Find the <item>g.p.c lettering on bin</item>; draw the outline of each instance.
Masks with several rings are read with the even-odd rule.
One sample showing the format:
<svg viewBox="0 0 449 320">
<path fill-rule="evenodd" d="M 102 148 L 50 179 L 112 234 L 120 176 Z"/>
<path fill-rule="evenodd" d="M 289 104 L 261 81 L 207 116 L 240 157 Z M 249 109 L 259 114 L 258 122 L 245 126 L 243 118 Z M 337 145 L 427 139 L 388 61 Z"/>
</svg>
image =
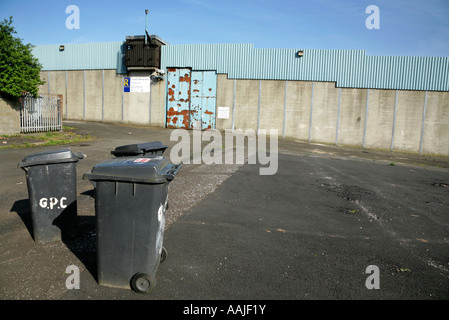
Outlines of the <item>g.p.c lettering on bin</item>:
<svg viewBox="0 0 449 320">
<path fill-rule="evenodd" d="M 55 208 L 58 209 L 63 209 L 67 207 L 68 206 L 64 203 L 67 199 L 66 197 L 62 197 L 59 199 L 55 197 L 51 197 L 47 198 L 44 197 L 39 200 L 39 206 L 44 209 L 49 209 L 51 210 Z"/>
</svg>

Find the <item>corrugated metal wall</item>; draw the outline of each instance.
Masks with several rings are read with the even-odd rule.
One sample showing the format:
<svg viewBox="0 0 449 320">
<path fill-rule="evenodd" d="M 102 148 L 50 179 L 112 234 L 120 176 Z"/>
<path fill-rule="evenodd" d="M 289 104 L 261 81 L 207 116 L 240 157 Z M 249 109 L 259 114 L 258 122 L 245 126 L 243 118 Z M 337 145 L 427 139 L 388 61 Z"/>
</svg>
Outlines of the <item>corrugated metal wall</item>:
<svg viewBox="0 0 449 320">
<path fill-rule="evenodd" d="M 262 49 L 254 48 L 253 44 L 195 44 L 191 45 L 166 45 L 161 47 L 161 69 L 165 70 L 168 67 L 190 67 L 194 70 L 215 70 L 219 73 L 227 74 L 232 79 L 292 80 L 313 81 L 327 81 L 336 82 L 337 87 L 357 88 L 412 90 L 449 91 L 449 57 L 368 56 L 364 50 L 341 50 L 303 49 L 304 54 L 301 58 L 296 53 L 301 49 Z M 34 47 L 33 53 L 43 65 L 43 70 L 77 70 L 100 69 L 116 69 L 118 73 L 126 73 L 124 62 L 124 41 L 114 42 L 75 44 L 66 44 L 63 52 L 59 51 L 59 45 L 46 45 Z"/>
<path fill-rule="evenodd" d="M 235 79 L 290 80 L 315 81 L 327 81 L 336 82 L 337 87 L 381 89 L 416 90 L 439 91 L 449 91 L 449 57 L 367 56 L 365 50 L 339 50 L 303 49 L 304 55 L 300 57 L 296 54 L 300 49 L 257 49 L 251 44 L 199 44 L 197 45 L 171 45 L 162 47 L 161 68 L 172 67 L 190 67 L 194 70 L 215 70 L 219 73 L 228 74 L 228 78 Z"/>
<path fill-rule="evenodd" d="M 37 58 L 43 66 L 42 70 L 46 71 L 61 70 L 79 70 L 102 69 L 116 69 L 118 73 L 126 73 L 126 67 L 124 63 L 124 40 L 117 42 L 86 43 L 74 44 L 64 44 L 64 51 L 59 50 L 60 45 L 47 45 L 37 46 L 32 50 L 33 55 Z"/>
</svg>

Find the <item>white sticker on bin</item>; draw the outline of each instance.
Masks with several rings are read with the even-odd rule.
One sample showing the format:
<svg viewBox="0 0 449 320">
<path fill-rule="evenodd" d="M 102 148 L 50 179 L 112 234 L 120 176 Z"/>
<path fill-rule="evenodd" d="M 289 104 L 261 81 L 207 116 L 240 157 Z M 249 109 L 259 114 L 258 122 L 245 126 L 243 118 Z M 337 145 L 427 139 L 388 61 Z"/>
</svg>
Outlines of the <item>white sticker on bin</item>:
<svg viewBox="0 0 449 320">
<path fill-rule="evenodd" d="M 150 161 L 152 159 L 146 158 L 139 158 L 133 161 L 134 162 L 141 163 L 145 163 Z"/>
</svg>

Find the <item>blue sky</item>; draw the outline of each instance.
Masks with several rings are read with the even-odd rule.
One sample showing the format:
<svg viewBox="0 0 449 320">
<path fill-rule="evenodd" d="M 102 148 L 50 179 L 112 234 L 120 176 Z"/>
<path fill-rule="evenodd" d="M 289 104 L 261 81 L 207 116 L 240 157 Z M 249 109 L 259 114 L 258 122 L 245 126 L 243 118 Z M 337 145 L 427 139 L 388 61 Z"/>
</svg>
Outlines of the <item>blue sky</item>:
<svg viewBox="0 0 449 320">
<path fill-rule="evenodd" d="M 334 49 L 365 49 L 368 55 L 449 56 L 449 0 L 264 0 L 203 0 L 137 1 L 61 0 L 0 0 L 0 20 L 13 16 L 13 24 L 23 42 L 37 45 L 119 41 L 123 41 L 127 35 L 137 35 L 145 33 L 145 9 L 149 9 L 149 33 L 157 35 L 171 44 L 224 43 L 252 43 L 257 48 Z M 69 16 L 65 8 L 70 5 L 76 5 L 80 12 L 80 29 L 66 29 L 66 20 Z M 366 29 L 365 22 L 371 14 L 364 12 L 369 5 L 376 5 L 379 9 L 380 29 Z"/>
</svg>

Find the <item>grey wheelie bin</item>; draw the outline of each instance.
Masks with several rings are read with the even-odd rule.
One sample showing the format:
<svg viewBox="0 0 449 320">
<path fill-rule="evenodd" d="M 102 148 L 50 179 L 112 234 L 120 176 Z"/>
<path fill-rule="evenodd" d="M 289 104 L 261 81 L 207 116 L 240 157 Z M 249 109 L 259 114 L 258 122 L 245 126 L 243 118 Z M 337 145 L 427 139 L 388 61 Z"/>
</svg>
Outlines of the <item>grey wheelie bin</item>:
<svg viewBox="0 0 449 320">
<path fill-rule="evenodd" d="M 149 158 L 129 157 L 114 158 L 102 162 L 94 166 L 91 171 L 85 174 L 83 179 L 88 179 L 95 187 L 95 201 L 97 252 L 97 280 L 99 284 L 105 286 L 131 289 L 140 293 L 148 293 L 156 286 L 155 276 L 160 263 L 164 258 L 163 239 L 165 220 L 165 208 L 167 200 L 169 184 L 182 167 L 171 163 L 164 157 L 158 156 Z"/>
<path fill-rule="evenodd" d="M 161 156 L 168 147 L 159 141 L 150 142 L 135 144 L 125 145 L 117 147 L 110 153 L 117 157 L 130 156 L 139 156 L 144 157 L 157 156 Z"/>
<path fill-rule="evenodd" d="M 80 159 L 85 158 L 82 153 L 73 153 L 70 148 L 63 148 L 36 153 L 25 157 L 18 165 L 21 168 L 26 172 L 26 176 L 29 199 L 34 241 L 43 243 L 47 242 L 58 241 L 76 236 L 77 226 L 77 218 L 76 167 Z"/>
</svg>

